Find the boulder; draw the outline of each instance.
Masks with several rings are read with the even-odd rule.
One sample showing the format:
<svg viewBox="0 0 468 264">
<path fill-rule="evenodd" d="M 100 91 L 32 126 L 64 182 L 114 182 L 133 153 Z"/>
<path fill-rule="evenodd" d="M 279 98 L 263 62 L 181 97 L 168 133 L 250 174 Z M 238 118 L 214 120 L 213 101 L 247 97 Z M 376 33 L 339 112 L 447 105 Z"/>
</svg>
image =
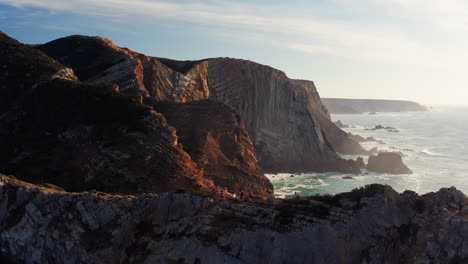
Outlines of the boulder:
<svg viewBox="0 0 468 264">
<path fill-rule="evenodd" d="M 369 161 L 367 166 L 367 170 L 374 172 L 382 173 L 399 174 L 410 174 L 413 172 L 402 162 L 402 157 L 399 153 L 395 152 L 380 152 L 377 156 L 373 155 L 369 157 Z"/>
</svg>

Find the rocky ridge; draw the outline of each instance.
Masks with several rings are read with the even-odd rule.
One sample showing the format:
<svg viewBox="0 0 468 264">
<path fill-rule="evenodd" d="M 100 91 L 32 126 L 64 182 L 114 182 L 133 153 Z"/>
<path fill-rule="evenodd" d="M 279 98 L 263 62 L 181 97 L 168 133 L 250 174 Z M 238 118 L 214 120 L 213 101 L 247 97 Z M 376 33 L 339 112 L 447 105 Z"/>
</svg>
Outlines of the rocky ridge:
<svg viewBox="0 0 468 264">
<path fill-rule="evenodd" d="M 2 231 L 0 235 L 0 261 L 8 263 L 52 263 L 57 262 L 80 263 L 346 263 L 465 263 L 468 259 L 468 197 L 454 188 L 444 188 L 437 192 L 421 196 L 409 191 L 399 194 L 387 186 L 373 185 L 350 192 L 332 196 L 321 196 L 277 201 L 273 203 L 250 203 L 231 200 L 220 200 L 183 194 L 143 194 L 131 196 L 114 195 L 96 192 L 68 193 L 44 188 L 18 181 L 6 176 L 0 176 L 0 224 Z"/>
<path fill-rule="evenodd" d="M 249 61 L 225 58 L 218 58 L 195 61 L 177 61 L 146 56 L 115 45 L 109 40 L 98 37 L 70 36 L 37 47 L 65 65 L 74 69 L 80 79 L 94 83 L 109 82 L 119 84 L 122 92 L 128 94 L 137 94 L 143 97 L 150 97 L 158 101 L 185 102 L 204 99 L 216 99 L 234 108 L 241 118 L 254 144 L 255 152 L 262 168 L 268 172 L 287 171 L 328 171 L 357 172 L 357 168 L 350 162 L 340 158 L 334 151 L 353 154 L 363 153 L 361 146 L 332 123 L 327 110 L 322 104 L 313 82 L 300 80 L 291 80 L 281 71 Z"/>
<path fill-rule="evenodd" d="M 240 189 L 248 177 L 258 180 L 249 183 L 251 191 L 260 196 L 270 197 L 273 188 L 254 163 L 253 146 L 241 122 L 228 122 L 210 125 L 224 127 L 223 143 L 236 144 L 243 151 L 233 152 L 236 156 L 228 161 L 230 167 L 226 174 L 239 179 L 228 184 L 221 182 L 213 185 L 212 175 L 205 175 L 206 167 L 223 175 L 224 163 L 211 163 L 207 165 L 202 159 L 194 161 L 179 142 L 176 129 L 168 123 L 164 116 L 142 102 L 142 94 L 121 92 L 121 85 L 126 92 L 140 86 L 132 82 L 115 84 L 104 81 L 89 81 L 98 78 L 91 73 L 97 68 L 105 71 L 111 64 L 99 59 L 99 55 L 105 55 L 113 46 L 104 40 L 90 39 L 106 45 L 92 50 L 83 44 L 94 45 L 80 39 L 74 49 L 83 68 L 68 68 L 31 46 L 24 45 L 2 34 L 0 38 L 2 48 L 0 67 L 7 70 L 1 72 L 2 87 L 0 92 L 7 103 L 0 113 L 0 170 L 32 183 L 51 183 L 61 186 L 70 191 L 96 190 L 122 193 L 176 191 L 179 187 L 208 193 L 214 188 Z M 79 55 L 90 49 L 95 60 Z M 127 55 L 119 53 L 122 57 L 111 57 L 120 62 Z M 125 70 L 131 75 L 133 67 L 120 67 Z M 75 65 L 66 55 L 60 59 Z M 217 141 L 207 142 L 217 148 Z M 237 141 L 237 135 L 244 135 L 241 141 Z M 192 154 L 203 149 L 194 149 Z M 78 78 L 73 70 L 77 71 Z"/>
</svg>

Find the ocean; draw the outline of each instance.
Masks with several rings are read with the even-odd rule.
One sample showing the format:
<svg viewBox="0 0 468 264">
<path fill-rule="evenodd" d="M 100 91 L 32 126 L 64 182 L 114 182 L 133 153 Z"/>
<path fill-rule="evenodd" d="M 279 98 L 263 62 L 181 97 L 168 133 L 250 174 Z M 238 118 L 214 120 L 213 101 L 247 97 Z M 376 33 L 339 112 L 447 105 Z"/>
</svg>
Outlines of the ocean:
<svg viewBox="0 0 468 264">
<path fill-rule="evenodd" d="M 373 183 L 389 184 L 397 191 L 412 190 L 421 194 L 438 190 L 443 187 L 449 187 L 454 186 L 468 195 L 468 108 L 458 107 L 445 107 L 437 106 L 426 112 L 386 113 L 377 113 L 377 115 L 361 114 L 332 114 L 332 121 L 340 120 L 343 124 L 353 126 L 343 130 L 366 137 L 372 136 L 378 140 L 382 140 L 385 144 L 373 142 L 360 143 L 366 150 L 377 146 L 379 150 L 399 151 L 404 154 L 403 161 L 414 173 L 409 175 L 396 175 L 373 173 L 366 175 L 350 175 L 355 179 L 342 179 L 349 174 L 331 173 L 305 173 L 299 174 L 283 173 L 266 175 L 271 181 L 275 189 L 275 197 L 287 197 L 296 194 L 303 196 L 315 194 L 334 194 L 349 191 L 357 187 Z M 401 132 L 389 132 L 385 130 L 365 130 L 379 125 L 395 127 Z M 358 155 L 340 155 L 344 157 L 356 159 Z M 366 164 L 368 157 L 364 157 Z"/>
</svg>

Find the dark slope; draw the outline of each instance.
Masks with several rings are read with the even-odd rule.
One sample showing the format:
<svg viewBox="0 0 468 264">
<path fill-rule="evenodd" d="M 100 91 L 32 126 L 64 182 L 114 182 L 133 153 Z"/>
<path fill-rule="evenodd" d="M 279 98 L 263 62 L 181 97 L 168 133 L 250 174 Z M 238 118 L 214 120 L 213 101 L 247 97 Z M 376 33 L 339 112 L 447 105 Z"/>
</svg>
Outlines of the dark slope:
<svg viewBox="0 0 468 264">
<path fill-rule="evenodd" d="M 0 44 L 9 54 L 2 54 L 2 64 L 8 69 L 15 69 L 14 73 L 8 74 L 3 89 L 8 91 L 17 87 L 23 87 L 21 99 L 17 94 L 4 93 L 2 99 L 8 102 L 12 102 L 0 117 L 0 169 L 7 173 L 14 174 L 25 180 L 36 183 L 53 183 L 61 186 L 68 190 L 88 190 L 93 189 L 116 192 L 166 191 L 183 187 L 199 189 L 203 186 L 207 189 L 212 187 L 208 181 L 204 181 L 197 166 L 178 144 L 175 129 L 168 125 L 164 117 L 139 102 L 137 98 L 122 95 L 114 85 L 89 85 L 76 81 L 74 76 L 57 75 L 56 71 L 63 71 L 64 67 L 57 62 L 38 51 L 2 35 Z M 33 71 L 24 70 L 33 65 Z"/>
</svg>

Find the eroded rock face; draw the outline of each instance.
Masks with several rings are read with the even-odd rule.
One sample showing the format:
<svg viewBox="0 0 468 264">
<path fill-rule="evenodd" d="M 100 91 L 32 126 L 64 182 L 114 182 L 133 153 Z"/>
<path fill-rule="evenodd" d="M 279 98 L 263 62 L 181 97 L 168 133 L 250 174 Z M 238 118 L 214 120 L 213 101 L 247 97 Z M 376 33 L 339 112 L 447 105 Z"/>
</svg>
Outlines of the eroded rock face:
<svg viewBox="0 0 468 264">
<path fill-rule="evenodd" d="M 223 58 L 210 59 L 198 61 L 177 61 L 166 59 L 149 57 L 126 49 L 118 48 L 107 39 L 78 36 L 72 36 L 42 45 L 40 49 L 76 71 L 79 78 L 94 82 L 106 81 L 118 84 L 124 94 L 138 89 L 140 95 L 152 97 L 158 101 L 184 102 L 209 98 L 218 100 L 234 108 L 240 116 L 254 144 L 256 155 L 263 169 L 268 172 L 291 171 L 328 171 L 357 172 L 357 167 L 339 157 L 334 151 L 361 155 L 363 151 L 359 144 L 333 124 L 326 109 L 322 104 L 313 82 L 300 80 L 291 80 L 281 71 L 249 61 Z M 86 53 L 89 48 L 94 52 Z M 83 63 L 83 56 L 87 63 Z"/>
<path fill-rule="evenodd" d="M 248 61 L 232 59 L 210 59 L 208 63 L 208 79 L 212 97 L 222 101 L 236 109 L 244 122 L 255 146 L 256 153 L 262 167 L 268 172 L 323 171 L 338 171 L 357 172 L 356 168 L 349 163 L 352 166 L 343 166 L 344 162 L 334 151 L 328 133 L 328 126 L 336 126 L 326 117 L 321 114 L 326 111 L 321 103 L 317 90 L 311 81 L 291 80 L 282 72 L 267 66 Z"/>
<path fill-rule="evenodd" d="M 413 172 L 403 163 L 401 154 L 396 152 L 381 152 L 376 155 L 378 156 L 373 155 L 369 156 L 369 160 L 368 162 L 367 169 L 370 171 L 382 173 L 401 174 L 410 174 Z"/>
<path fill-rule="evenodd" d="M 135 196 L 122 196 L 99 193 L 67 193 L 42 188 L 0 176 L 0 225 L 2 229 L 0 236 L 0 255 L 2 260 L 17 263 L 52 263 L 56 262 L 79 263 L 323 263 L 463 263 L 468 260 L 468 198 L 454 188 L 442 189 L 438 192 L 420 196 L 412 192 L 398 194 L 389 187 L 375 185 L 327 198 L 303 198 L 280 201 L 274 204 L 244 203 L 221 201 L 182 194 L 146 194 Z"/>
<path fill-rule="evenodd" d="M 240 118 L 232 108 L 218 101 L 210 100 L 200 100 L 180 104 L 168 102 L 156 102 L 148 99 L 144 101 L 167 118 L 169 124 L 176 128 L 179 140 L 183 147 L 196 163 L 200 165 L 203 170 L 203 176 L 213 181 L 216 185 L 226 187 L 229 192 L 239 194 L 243 191 L 264 197 L 273 196 L 273 186 L 263 173 L 258 164 L 254 151 L 254 147 Z"/>
</svg>

